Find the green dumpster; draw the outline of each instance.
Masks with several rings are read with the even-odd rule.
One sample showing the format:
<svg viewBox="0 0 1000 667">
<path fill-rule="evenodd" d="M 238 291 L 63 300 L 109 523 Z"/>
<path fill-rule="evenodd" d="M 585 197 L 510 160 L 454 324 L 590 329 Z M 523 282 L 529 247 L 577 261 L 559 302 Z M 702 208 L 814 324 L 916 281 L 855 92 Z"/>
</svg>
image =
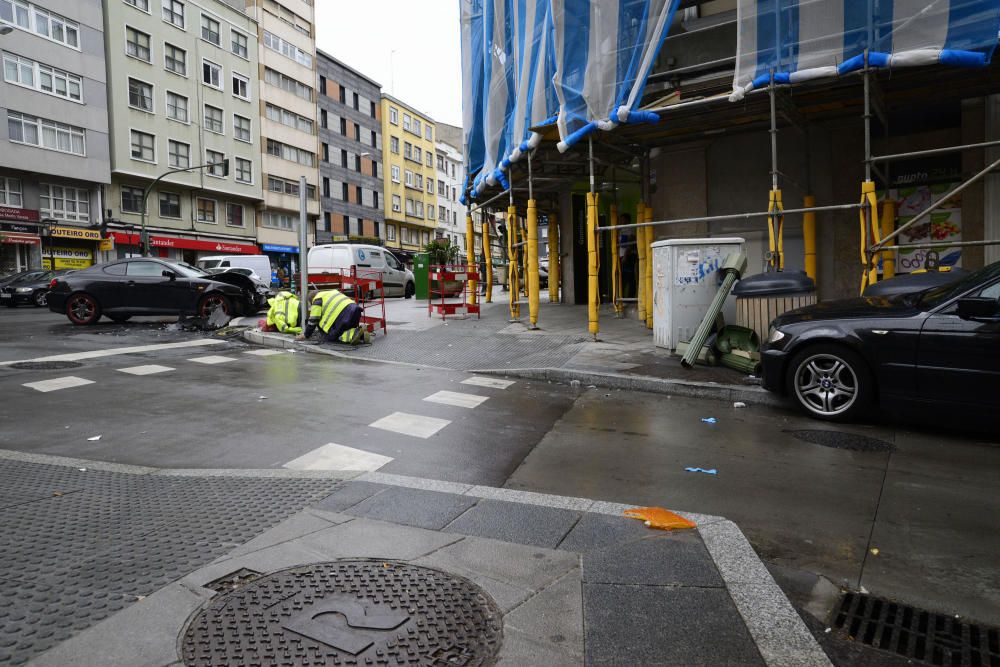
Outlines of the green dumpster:
<svg viewBox="0 0 1000 667">
<path fill-rule="evenodd" d="M 413 270 L 415 286 L 415 299 L 427 299 L 429 287 L 429 253 L 418 253 L 414 255 L 413 266 Z"/>
</svg>

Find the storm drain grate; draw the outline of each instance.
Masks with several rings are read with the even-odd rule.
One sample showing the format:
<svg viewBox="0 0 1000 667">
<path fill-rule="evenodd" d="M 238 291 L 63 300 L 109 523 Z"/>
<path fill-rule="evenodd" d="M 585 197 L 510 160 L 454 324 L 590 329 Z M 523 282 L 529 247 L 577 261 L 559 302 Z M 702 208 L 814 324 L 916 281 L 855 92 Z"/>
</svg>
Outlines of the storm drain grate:
<svg viewBox="0 0 1000 667">
<path fill-rule="evenodd" d="M 785 432 L 800 440 L 822 446 L 853 451 L 868 452 L 890 452 L 894 450 L 893 444 L 886 441 L 858 434 L 835 430 L 807 429 L 805 430 L 789 430 Z"/>
<path fill-rule="evenodd" d="M 210 582 L 203 587 L 220 593 L 227 593 L 255 580 L 263 574 L 245 567 Z"/>
<path fill-rule="evenodd" d="M 850 639 L 927 664 L 942 667 L 1000 667 L 1000 629 L 975 625 L 950 616 L 934 613 L 864 594 L 846 593 L 834 620 L 834 626 L 845 632 Z"/>
<path fill-rule="evenodd" d="M 53 370 L 78 368 L 83 366 L 81 362 L 67 361 L 46 361 L 42 362 L 19 362 L 9 365 L 13 368 L 27 370 Z"/>
</svg>

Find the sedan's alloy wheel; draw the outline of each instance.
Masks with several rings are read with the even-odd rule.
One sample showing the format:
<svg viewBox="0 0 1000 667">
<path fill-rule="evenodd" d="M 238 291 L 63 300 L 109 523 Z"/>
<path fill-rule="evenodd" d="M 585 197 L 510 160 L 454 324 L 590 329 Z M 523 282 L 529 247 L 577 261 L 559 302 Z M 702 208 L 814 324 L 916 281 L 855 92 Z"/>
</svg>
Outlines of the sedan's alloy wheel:
<svg viewBox="0 0 1000 667">
<path fill-rule="evenodd" d="M 803 360 L 796 369 L 794 379 L 794 391 L 800 403 L 821 416 L 828 417 L 839 415 L 849 410 L 857 400 L 859 391 L 859 381 L 854 369 L 844 360 L 833 354 L 822 353 L 813 355 Z"/>
</svg>

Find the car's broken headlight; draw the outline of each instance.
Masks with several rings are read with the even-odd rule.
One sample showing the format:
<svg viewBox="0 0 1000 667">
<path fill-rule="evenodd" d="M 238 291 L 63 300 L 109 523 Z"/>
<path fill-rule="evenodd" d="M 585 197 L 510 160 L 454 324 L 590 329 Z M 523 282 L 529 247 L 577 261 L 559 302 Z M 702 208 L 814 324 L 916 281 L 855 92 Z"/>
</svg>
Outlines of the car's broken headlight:
<svg viewBox="0 0 1000 667">
<path fill-rule="evenodd" d="M 774 327 L 769 328 L 769 333 L 767 341 L 770 345 L 778 342 L 785 338 L 785 333 Z"/>
</svg>

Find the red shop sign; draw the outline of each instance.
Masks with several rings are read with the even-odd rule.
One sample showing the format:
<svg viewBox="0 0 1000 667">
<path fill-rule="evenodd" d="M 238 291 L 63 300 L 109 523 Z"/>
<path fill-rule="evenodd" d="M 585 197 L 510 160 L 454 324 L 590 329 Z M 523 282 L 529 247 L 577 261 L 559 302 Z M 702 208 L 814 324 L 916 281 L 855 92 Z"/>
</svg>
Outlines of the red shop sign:
<svg viewBox="0 0 1000 667">
<path fill-rule="evenodd" d="M 209 251 L 230 254 L 259 254 L 259 250 L 256 245 L 236 243 L 228 241 L 210 241 L 170 237 L 150 236 L 150 246 L 156 248 L 172 248 Z M 115 232 L 111 234 L 117 243 L 127 245 L 137 245 L 141 237 L 139 233 L 135 232 L 127 233 Z"/>
<path fill-rule="evenodd" d="M 0 220 L 26 221 L 33 222 L 38 222 L 40 218 L 38 211 L 26 209 L 0 206 Z"/>
</svg>

